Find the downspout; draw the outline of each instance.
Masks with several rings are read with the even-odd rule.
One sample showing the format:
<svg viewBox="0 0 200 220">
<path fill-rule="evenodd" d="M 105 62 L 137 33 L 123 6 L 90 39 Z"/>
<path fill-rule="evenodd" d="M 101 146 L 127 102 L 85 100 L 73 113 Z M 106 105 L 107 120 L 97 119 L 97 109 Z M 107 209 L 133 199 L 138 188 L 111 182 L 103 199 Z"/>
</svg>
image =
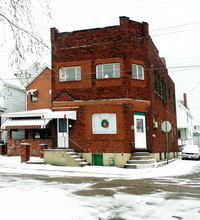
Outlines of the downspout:
<svg viewBox="0 0 200 220">
<path fill-rule="evenodd" d="M 27 111 L 27 91 L 25 91 L 25 111 Z"/>
</svg>

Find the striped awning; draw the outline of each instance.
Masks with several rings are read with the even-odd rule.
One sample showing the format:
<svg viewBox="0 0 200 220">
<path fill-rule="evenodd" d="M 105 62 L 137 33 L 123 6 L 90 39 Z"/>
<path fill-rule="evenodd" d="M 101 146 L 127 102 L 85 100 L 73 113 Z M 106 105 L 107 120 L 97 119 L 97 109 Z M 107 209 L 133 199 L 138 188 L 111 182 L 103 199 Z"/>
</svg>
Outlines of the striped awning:
<svg viewBox="0 0 200 220">
<path fill-rule="evenodd" d="M 10 119 L 6 120 L 1 126 L 1 129 L 45 129 L 47 124 L 49 123 L 50 119 Z"/>
</svg>

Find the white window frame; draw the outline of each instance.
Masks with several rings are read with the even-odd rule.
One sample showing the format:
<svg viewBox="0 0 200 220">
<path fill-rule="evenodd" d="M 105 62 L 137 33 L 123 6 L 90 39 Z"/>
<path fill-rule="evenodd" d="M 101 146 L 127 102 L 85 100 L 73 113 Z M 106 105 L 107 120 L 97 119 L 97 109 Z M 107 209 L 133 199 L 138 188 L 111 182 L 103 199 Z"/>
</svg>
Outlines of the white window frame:
<svg viewBox="0 0 200 220">
<path fill-rule="evenodd" d="M 92 114 L 92 130 L 93 134 L 117 134 L 117 128 L 116 113 L 99 113 L 97 114 Z M 104 126 L 102 126 L 102 121 L 104 121 L 105 120 L 109 122 L 108 127 Z"/>
<path fill-rule="evenodd" d="M 132 78 L 142 80 L 144 80 L 144 67 L 142 65 L 132 64 Z M 142 72 L 142 78 L 139 73 L 139 68 L 141 68 Z M 134 66 L 136 70 L 136 72 L 134 72 L 134 71 Z"/>
<path fill-rule="evenodd" d="M 96 65 L 96 78 L 99 79 L 114 78 L 120 78 L 120 63 L 109 63 L 105 64 L 100 64 Z M 109 65 L 113 65 L 112 66 L 111 74 L 115 77 L 109 77 L 109 75 L 105 73 L 105 67 Z M 101 71 L 98 70 L 100 69 Z"/>
<path fill-rule="evenodd" d="M 81 66 L 71 66 L 69 67 L 63 67 L 59 69 L 59 80 L 60 82 L 67 81 L 77 81 L 81 80 Z M 74 68 L 74 74 L 75 72 L 74 77 L 74 79 L 70 80 L 72 79 L 68 79 L 68 77 L 67 70 L 71 69 Z"/>
</svg>

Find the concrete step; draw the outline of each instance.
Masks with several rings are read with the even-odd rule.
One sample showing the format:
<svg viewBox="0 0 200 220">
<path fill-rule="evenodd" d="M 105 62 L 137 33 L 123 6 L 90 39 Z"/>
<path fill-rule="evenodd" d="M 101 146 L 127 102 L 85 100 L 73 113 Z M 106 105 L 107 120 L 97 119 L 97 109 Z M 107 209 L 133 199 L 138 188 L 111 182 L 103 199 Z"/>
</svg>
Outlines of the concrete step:
<svg viewBox="0 0 200 220">
<path fill-rule="evenodd" d="M 157 165 L 154 164 L 125 164 L 124 166 L 125 168 L 138 169 L 153 168 Z"/>
<path fill-rule="evenodd" d="M 143 159 L 139 160 L 131 160 L 133 159 L 127 161 L 129 165 L 130 164 L 151 164 L 156 162 L 156 159 L 152 159 L 144 160 Z"/>
<path fill-rule="evenodd" d="M 82 156 L 78 154 L 78 153 L 74 151 L 74 149 L 69 148 L 66 153 L 66 155 L 70 156 L 70 158 L 71 158 L 75 161 L 76 161 L 77 164 L 82 167 L 88 165 L 90 165 L 90 163 L 86 161 L 86 160 L 82 158 Z"/>
<path fill-rule="evenodd" d="M 153 158 L 149 152 L 134 152 L 130 159 L 127 162 L 124 166 L 126 168 L 138 169 L 141 168 L 150 168 L 155 167 L 156 161 L 156 159 L 153 159 Z"/>
<path fill-rule="evenodd" d="M 81 166 L 85 166 L 90 165 L 90 163 L 86 161 L 82 161 L 84 162 L 79 162 L 80 167 Z"/>
<path fill-rule="evenodd" d="M 134 151 L 133 156 L 150 156 L 150 153 L 148 152 L 135 152 Z"/>
<path fill-rule="evenodd" d="M 131 160 L 147 160 L 152 159 L 152 156 L 133 156 L 132 155 Z"/>
</svg>

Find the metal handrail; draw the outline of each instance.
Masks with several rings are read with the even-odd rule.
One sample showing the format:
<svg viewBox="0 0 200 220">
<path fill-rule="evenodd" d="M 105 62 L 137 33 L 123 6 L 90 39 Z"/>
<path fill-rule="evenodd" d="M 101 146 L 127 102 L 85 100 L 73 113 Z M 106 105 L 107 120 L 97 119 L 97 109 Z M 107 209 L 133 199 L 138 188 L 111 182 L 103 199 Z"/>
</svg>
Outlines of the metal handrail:
<svg viewBox="0 0 200 220">
<path fill-rule="evenodd" d="M 69 138 L 70 141 L 78 147 L 83 151 L 87 151 L 85 149 L 80 146 L 71 139 Z"/>
</svg>

